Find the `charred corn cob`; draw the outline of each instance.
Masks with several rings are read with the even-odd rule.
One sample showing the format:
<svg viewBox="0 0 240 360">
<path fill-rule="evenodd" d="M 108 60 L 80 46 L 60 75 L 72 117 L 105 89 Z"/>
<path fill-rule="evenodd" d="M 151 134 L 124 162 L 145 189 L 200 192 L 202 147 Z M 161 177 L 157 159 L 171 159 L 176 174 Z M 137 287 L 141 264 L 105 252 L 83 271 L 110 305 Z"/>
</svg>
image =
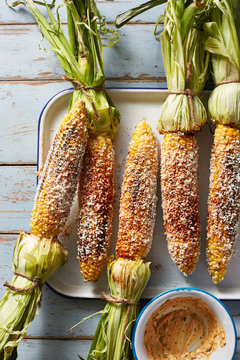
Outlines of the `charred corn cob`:
<svg viewBox="0 0 240 360">
<path fill-rule="evenodd" d="M 160 133 L 165 135 L 162 142 L 161 161 L 161 178 L 163 214 L 169 253 L 178 268 L 185 276 L 193 272 L 199 257 L 200 247 L 200 224 L 197 170 L 198 153 L 197 142 L 193 134 L 199 131 L 207 119 L 206 110 L 198 95 L 204 88 L 208 75 L 209 55 L 205 50 L 206 35 L 202 28 L 207 12 L 207 4 L 203 1 L 188 2 L 172 0 L 168 0 L 164 17 L 164 29 L 161 33 L 162 53 L 169 94 L 161 107 L 157 128 Z M 202 22 L 199 27 L 195 26 L 195 18 L 200 17 Z"/>
<path fill-rule="evenodd" d="M 81 271 L 85 281 L 96 281 L 101 273 L 106 261 L 110 242 L 112 226 L 114 189 L 114 152 L 111 139 L 99 136 L 96 138 L 90 138 L 85 153 L 79 186 L 79 207 L 78 230 L 78 253 Z"/>
<path fill-rule="evenodd" d="M 197 141 L 195 136 L 181 133 L 169 133 L 164 136 L 162 143 L 161 156 L 161 175 L 162 203 L 164 219 L 164 223 L 166 231 L 169 252 L 173 260 L 177 265 L 180 271 L 187 275 L 193 272 L 199 256 L 200 248 L 200 226 L 199 201 L 197 171 L 198 153 Z"/>
<path fill-rule="evenodd" d="M 225 276 L 233 251 L 236 233 L 237 222 L 240 214 L 240 140 L 240 108 L 239 104 L 240 94 L 240 49 L 239 26 L 239 0 L 222 0 L 221 2 L 214 0 L 212 2 L 213 8 L 210 15 L 210 24 L 214 23 L 215 31 L 210 34 L 207 40 L 207 49 L 211 54 L 211 60 L 213 72 L 213 78 L 216 85 L 208 100 L 208 108 L 211 121 L 217 126 L 215 131 L 210 166 L 210 180 L 208 204 L 207 249 L 207 256 L 208 270 L 214 283 L 220 282 Z M 216 42 L 219 42 L 220 46 L 216 47 Z"/>
<path fill-rule="evenodd" d="M 239 164 L 240 160 L 240 130 L 230 126 L 218 125 L 215 131 L 211 162 L 210 187 L 208 203 L 207 249 L 208 269 L 214 283 L 218 283 L 224 278 L 233 250 L 237 227 L 237 223 L 240 210 L 239 200 L 240 202 L 240 168 Z"/>
<path fill-rule="evenodd" d="M 51 149 L 49 153 L 49 157 L 46 162 L 39 182 L 40 186 L 32 213 L 31 222 L 31 232 L 35 235 L 48 238 L 55 237 L 62 231 L 70 211 L 71 205 L 76 191 L 80 169 L 88 137 L 88 131 L 87 129 L 88 123 L 86 115 L 84 102 L 78 101 L 70 112 L 65 117 L 61 123 L 55 138 Z"/>
<path fill-rule="evenodd" d="M 158 155 L 156 142 L 150 126 L 143 120 L 136 128 L 134 132 L 130 143 L 124 177 L 120 202 L 119 225 L 118 238 L 116 248 L 117 258 L 134 259 L 140 258 L 145 259 L 148 254 L 151 244 L 155 217 L 156 201 L 156 196 L 158 161 Z"/>
</svg>

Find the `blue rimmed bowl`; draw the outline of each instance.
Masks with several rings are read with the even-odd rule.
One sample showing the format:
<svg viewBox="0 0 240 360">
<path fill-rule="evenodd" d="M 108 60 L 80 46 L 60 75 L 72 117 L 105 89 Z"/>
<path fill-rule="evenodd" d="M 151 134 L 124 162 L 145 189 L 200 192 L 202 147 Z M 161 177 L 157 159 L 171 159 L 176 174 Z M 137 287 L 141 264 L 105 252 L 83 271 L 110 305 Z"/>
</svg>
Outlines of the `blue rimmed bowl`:
<svg viewBox="0 0 240 360">
<path fill-rule="evenodd" d="M 133 333 L 132 346 L 133 344 L 133 352 L 135 360 L 148 360 L 150 359 L 146 352 L 144 342 L 144 335 L 146 324 L 152 313 L 156 310 L 168 300 L 178 297 L 188 297 L 190 296 L 202 299 L 206 304 L 214 313 L 217 319 L 222 325 L 226 335 L 226 345 L 223 347 L 218 346 L 217 350 L 211 355 L 210 360 L 233 360 L 236 351 L 237 339 L 236 327 L 230 313 L 225 306 L 219 299 L 208 292 L 200 289 L 185 287 L 181 288 L 173 289 L 160 294 L 152 299 L 143 309 L 139 315 L 136 322 Z"/>
</svg>

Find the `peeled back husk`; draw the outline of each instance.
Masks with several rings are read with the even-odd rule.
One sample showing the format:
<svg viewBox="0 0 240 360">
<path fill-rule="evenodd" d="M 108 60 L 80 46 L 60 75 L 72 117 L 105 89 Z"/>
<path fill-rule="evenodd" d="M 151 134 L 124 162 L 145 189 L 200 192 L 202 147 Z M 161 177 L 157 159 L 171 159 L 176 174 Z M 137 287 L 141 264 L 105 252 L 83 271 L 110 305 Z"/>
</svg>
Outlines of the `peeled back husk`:
<svg viewBox="0 0 240 360">
<path fill-rule="evenodd" d="M 88 90 L 88 93 L 91 97 L 96 109 L 99 118 L 97 118 L 90 100 L 83 92 L 79 90 L 75 90 L 71 99 L 70 108 L 75 102 L 82 99 L 85 103 L 88 119 L 88 125 L 89 135 L 94 137 L 99 136 L 109 137 L 112 139 L 114 138 L 118 130 L 118 126 L 120 121 L 120 114 L 112 102 L 106 90 Z"/>
<path fill-rule="evenodd" d="M 105 308 L 98 324 L 89 354 L 87 359 L 90 360 L 102 359 L 107 360 L 129 360 L 130 341 L 131 333 L 139 311 L 136 305 L 129 306 L 124 304 L 108 302 Z M 150 263 L 144 263 L 141 259 L 135 260 L 120 259 L 112 261 L 108 264 L 108 278 L 111 294 L 117 298 L 127 299 L 132 301 L 138 303 L 148 281 L 150 276 Z"/>
<path fill-rule="evenodd" d="M 0 358 L 5 360 L 10 359 L 12 360 L 17 358 L 17 352 L 16 348 L 26 333 L 28 326 L 34 318 L 38 310 L 41 301 L 42 291 L 41 286 L 36 286 L 32 291 L 20 293 L 12 291 L 8 287 L 0 303 Z M 43 285 L 57 270 L 58 270 L 67 262 L 67 251 L 63 245 L 56 240 L 44 238 L 39 239 L 38 237 L 31 234 L 21 233 L 15 245 L 13 257 L 13 263 L 14 271 L 26 275 L 30 277 L 39 279 Z M 15 275 L 10 283 L 16 288 L 27 289 L 34 283 L 31 280 Z"/>
<path fill-rule="evenodd" d="M 149 279 L 150 275 L 150 263 L 144 263 L 142 259 L 134 260 L 129 260 L 120 258 L 108 264 L 108 277 L 110 290 L 112 295 L 123 298 L 126 298 L 131 300 L 137 302 L 139 301 L 143 291 Z"/>
<path fill-rule="evenodd" d="M 178 131 L 186 133 L 187 132 L 195 132 L 200 130 L 201 126 L 205 123 L 207 118 L 207 114 L 204 106 L 198 96 L 192 96 L 193 105 L 193 109 L 191 109 L 190 101 L 187 95 L 183 94 L 170 94 L 162 106 L 159 118 L 158 119 L 157 129 L 160 133 L 167 132 L 171 132 Z"/>
<path fill-rule="evenodd" d="M 191 2 L 187 2 L 175 0 L 168 0 L 167 3 L 164 18 L 164 28 L 160 36 L 162 48 L 162 56 L 166 75 L 169 94 L 161 109 L 158 121 L 157 128 L 160 133 L 169 132 L 182 132 L 186 133 L 199 131 L 207 118 L 207 113 L 198 95 L 203 90 L 208 74 L 208 70 L 209 56 L 204 49 L 205 40 L 205 36 L 204 32 L 194 26 L 194 17 L 205 9 L 205 3 L 199 1 Z"/>
<path fill-rule="evenodd" d="M 209 98 L 208 104 L 208 108 L 209 112 L 212 122 L 216 124 L 229 125 L 240 126 L 240 83 L 230 83 L 228 84 L 223 84 L 216 87 L 211 94 Z"/>
<path fill-rule="evenodd" d="M 211 59 L 213 70 L 213 75 L 214 81 L 217 85 L 210 96 L 208 104 L 209 111 L 212 122 L 218 124 L 239 126 L 240 116 L 240 46 L 238 13 L 239 1 L 237 0 L 212 0 L 211 21 L 204 24 L 204 29 L 208 35 L 205 45 L 206 50 L 211 53 Z M 221 83 L 225 81 L 225 85 Z"/>
</svg>

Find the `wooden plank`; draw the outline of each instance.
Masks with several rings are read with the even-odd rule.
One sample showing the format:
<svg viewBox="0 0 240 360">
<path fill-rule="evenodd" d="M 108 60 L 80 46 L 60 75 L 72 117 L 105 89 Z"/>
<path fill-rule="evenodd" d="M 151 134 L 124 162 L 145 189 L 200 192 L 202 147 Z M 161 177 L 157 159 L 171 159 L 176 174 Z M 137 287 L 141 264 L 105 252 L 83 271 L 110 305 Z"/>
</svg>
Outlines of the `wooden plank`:
<svg viewBox="0 0 240 360">
<path fill-rule="evenodd" d="M 78 359 L 77 354 L 81 355 L 85 360 L 87 357 L 88 351 L 90 347 L 91 343 L 90 341 L 67 341 L 45 340 L 39 340 L 35 341 L 28 339 L 22 341 L 19 346 L 19 353 L 18 360 L 30 360 L 34 359 L 43 360 L 51 360 L 55 359 L 62 360 L 69 360 Z M 237 352 L 233 360 L 240 360 L 240 344 L 238 341 Z M 224 360 L 230 360 L 229 358 Z"/>
<path fill-rule="evenodd" d="M 230 309 L 230 311 L 232 315 L 233 317 L 234 315 L 234 319 L 238 319 L 235 321 L 239 322 L 240 320 L 240 301 L 236 300 L 237 301 L 224 301 L 225 306 L 229 309 Z M 239 337 L 240 335 L 240 322 L 239 324 Z"/>
<path fill-rule="evenodd" d="M 235 356 L 233 360 L 239 360 L 240 358 L 240 344 L 238 341 L 237 351 Z"/>
<path fill-rule="evenodd" d="M 0 25 L 1 52 L 0 57 L 1 62 L 0 73 L 0 80 L 17 80 L 36 79 L 40 80 L 53 79 L 59 79 L 64 72 L 59 66 L 56 58 L 51 51 L 47 55 L 44 50 L 39 50 L 39 44 L 41 40 L 41 36 L 38 30 L 37 26 L 27 25 Z M 161 49 L 160 42 L 155 40 L 153 34 L 154 26 L 134 25 L 124 27 L 121 31 L 119 43 L 114 47 L 110 48 L 104 48 L 104 59 L 106 78 L 124 78 L 128 81 L 129 77 L 140 81 L 153 77 L 162 79 L 165 75 L 163 64 L 161 58 Z M 41 46 L 43 49 L 46 44 L 43 40 Z M 144 51 L 141 50 L 144 45 Z M 50 57 L 52 61 L 47 58 Z"/>
<path fill-rule="evenodd" d="M 116 16 L 121 13 L 131 8 L 139 5 L 145 1 L 141 0 L 133 0 L 130 2 L 127 0 L 114 0 L 116 1 L 102 0 L 97 1 L 97 5 L 102 15 L 106 16 L 107 21 L 114 21 Z M 19 23 L 33 23 L 34 20 L 30 13 L 23 8 L 23 6 L 20 6 L 14 10 L 7 7 L 3 0 L 0 4 L 0 24 Z M 155 23 L 159 15 L 163 13 L 165 5 L 161 5 L 154 9 L 152 9 L 145 13 L 135 18 L 134 21 L 149 22 L 153 22 Z M 61 12 L 63 21 L 66 21 L 65 8 Z M 47 12 L 41 7 L 41 10 L 45 16 Z M 62 0 L 57 0 L 56 4 L 62 3 Z M 55 11 L 53 8 L 53 14 Z"/>
<path fill-rule="evenodd" d="M 1 212 L 0 221 L 0 232 L 10 231 L 8 232 L 19 231 L 21 228 L 24 232 L 29 230 L 30 217 L 35 193 L 36 179 L 36 166 L 15 166 L 11 167 L 5 166 L 0 166 L 0 214 Z"/>
<path fill-rule="evenodd" d="M 53 359 L 62 360 L 78 360 L 78 354 L 82 356 L 86 360 L 88 352 L 92 341 L 70 341 L 48 340 L 40 340 L 24 339 L 20 344 L 18 350 L 18 360 L 34 360 L 32 359 L 41 360 L 55 360 Z"/>
<path fill-rule="evenodd" d="M 42 82 L 38 81 L 27 81 L 23 82 L 15 81 L 3 82 L 0 85 L 0 112 L 2 116 L 0 131 L 0 164 L 13 163 L 18 164 L 25 163 L 36 163 L 37 159 L 37 138 L 38 120 L 41 110 L 49 99 L 61 90 L 71 87 L 71 83 L 59 81 L 46 81 Z M 118 88 L 121 87 L 155 88 L 166 87 L 166 83 L 148 82 L 107 81 L 106 86 Z"/>
<path fill-rule="evenodd" d="M 0 163 L 29 163 L 37 161 L 37 140 L 38 118 L 43 107 L 50 98 L 56 93 L 70 85 L 62 82 L 49 83 L 33 82 L 22 83 L 20 82 L 8 82 L 0 84 L 0 110 L 3 115 L 1 123 L 0 132 L 1 141 L 0 144 Z"/>
<path fill-rule="evenodd" d="M 19 353 L 18 360 L 33 360 L 31 359 L 51 360 L 55 359 L 62 360 L 69 360 L 78 359 L 77 354 L 81 355 L 86 360 L 91 343 L 90 341 L 67 341 L 45 340 L 40 340 L 34 341 L 29 339 L 25 340 L 20 343 L 19 348 Z M 238 341 L 237 352 L 233 360 L 240 360 L 240 344 Z M 225 360 L 230 360 L 229 358 Z"/>
</svg>

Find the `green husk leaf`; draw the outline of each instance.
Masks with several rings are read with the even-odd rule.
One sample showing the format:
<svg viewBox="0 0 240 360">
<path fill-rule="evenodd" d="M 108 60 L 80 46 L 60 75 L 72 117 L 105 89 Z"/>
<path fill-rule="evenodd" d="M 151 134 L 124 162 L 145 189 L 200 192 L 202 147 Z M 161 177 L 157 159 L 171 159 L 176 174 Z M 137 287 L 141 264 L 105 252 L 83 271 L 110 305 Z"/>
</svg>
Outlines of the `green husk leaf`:
<svg viewBox="0 0 240 360">
<path fill-rule="evenodd" d="M 38 311 L 39 305 L 41 301 L 42 291 L 41 287 L 38 286 L 29 292 L 20 293 L 12 291 L 8 287 L 0 303 L 0 358 L 4 360 L 10 359 L 12 360 L 16 358 L 16 348 L 25 335 L 28 327 L 34 318 Z M 48 239 L 44 238 L 40 240 L 37 236 L 21 233 L 15 245 L 13 257 L 13 261 L 14 271 L 35 278 L 40 279 L 43 284 L 57 271 L 67 262 L 67 250 L 56 240 Z M 15 275 L 10 283 L 15 287 L 22 289 L 28 288 L 32 285 L 32 281 Z"/>
<path fill-rule="evenodd" d="M 159 33 L 161 32 L 158 32 L 158 26 L 164 19 L 164 15 L 160 15 L 157 20 L 155 26 L 154 31 L 154 35 L 155 39 L 160 40 L 160 36 Z"/>
<path fill-rule="evenodd" d="M 178 0 L 169 0 L 165 12 L 164 29 L 160 36 L 162 47 L 162 53 L 169 92 L 179 92 L 189 89 L 196 95 L 192 95 L 192 100 L 193 107 L 192 109 L 190 97 L 185 94 L 169 94 L 161 109 L 157 127 L 160 132 L 173 132 L 177 131 L 184 132 L 192 132 L 199 131 L 202 125 L 206 122 L 207 116 L 206 111 L 200 99 L 196 94 L 200 93 L 205 85 L 208 75 L 209 54 L 203 50 L 206 39 L 205 33 L 200 29 L 195 26 L 195 17 L 200 11 L 202 14 L 203 8 L 207 5 L 197 2 L 185 3 Z"/>
<path fill-rule="evenodd" d="M 78 326 L 89 319 L 97 315 L 105 313 L 104 312 L 104 310 L 102 310 L 97 312 L 93 314 L 91 314 L 91 315 L 84 318 L 79 322 L 71 327 L 70 330 L 71 330 Z"/>
<path fill-rule="evenodd" d="M 167 2 L 167 0 L 151 0 L 147 2 L 142 4 L 123 13 L 118 15 L 115 20 L 115 26 L 118 28 L 122 27 L 125 24 L 135 17 L 146 11 L 159 5 L 163 4 Z"/>
<path fill-rule="evenodd" d="M 180 95 L 170 94 L 162 106 L 160 116 L 158 120 L 158 125 L 157 127 L 159 132 L 171 132 L 175 131 L 188 132 L 192 132 L 199 131 L 199 125 L 201 126 L 205 123 L 207 115 L 205 108 L 202 103 L 198 96 L 194 96 L 193 100 L 194 114 L 197 114 L 196 118 L 199 123 L 195 123 L 191 118 L 191 109 L 190 109 L 188 97 L 184 95 Z"/>
<path fill-rule="evenodd" d="M 239 41 L 238 0 L 212 0 L 211 21 L 205 24 L 204 28 L 208 35 L 205 47 L 211 54 L 214 82 L 218 84 L 223 82 L 240 81 L 240 46 Z M 239 105 L 240 101 L 240 83 L 226 83 L 218 86 L 214 89 L 209 99 L 208 106 L 209 112 L 213 123 L 220 124 L 232 124 L 236 126 L 240 126 L 240 109 Z"/>
<path fill-rule="evenodd" d="M 224 84 L 219 86 L 214 89 L 209 98 L 208 104 L 208 108 L 212 123 L 216 124 L 240 126 L 240 83 L 231 83 L 229 84 Z"/>
<path fill-rule="evenodd" d="M 130 343 L 129 339 L 131 335 L 132 329 L 137 318 L 139 310 L 138 311 L 138 306 L 131 306 L 130 308 L 129 317 L 127 313 L 128 305 L 116 303 L 108 302 L 104 308 L 104 312 L 99 321 L 91 347 L 88 356 L 87 360 L 95 360 L 99 359 L 112 360 L 128 360 L 130 355 Z M 134 302 L 139 302 L 141 296 L 150 276 L 150 263 L 144 263 L 141 259 L 135 260 L 118 259 L 109 263 L 108 266 L 108 277 L 110 293 L 118 298 L 122 298 L 130 300 Z"/>
<path fill-rule="evenodd" d="M 25 0 L 21 0 L 12 2 L 11 3 L 7 0 L 5 0 L 6 4 L 10 7 L 13 8 L 19 5 L 25 5 Z M 55 5 L 56 0 L 52 0 L 52 2 L 51 3 L 47 3 L 46 1 L 44 2 L 36 0 L 34 0 L 32 1 L 36 4 L 45 6 L 47 4 L 49 8 L 53 8 Z"/>
<path fill-rule="evenodd" d="M 116 31 L 107 27 L 105 18 L 101 16 L 97 8 L 94 0 L 63 0 L 67 8 L 68 20 L 68 29 L 69 41 L 64 33 L 58 11 L 56 18 L 52 14 L 49 7 L 46 2 L 44 3 L 48 13 L 49 21 L 45 19 L 33 0 L 25 0 L 18 3 L 26 6 L 30 11 L 36 20 L 43 35 L 56 55 L 67 76 L 76 80 L 84 85 L 99 89 L 93 89 L 87 90 L 93 101 L 95 110 L 89 98 L 80 90 L 75 90 L 70 101 L 69 111 L 77 100 L 81 99 L 85 101 L 89 122 L 89 131 L 91 136 L 108 136 L 112 138 L 116 135 L 120 118 L 120 114 L 111 100 L 104 86 L 105 80 L 103 65 L 103 45 L 100 36 L 102 33 L 110 46 L 114 45 L 118 40 L 118 35 Z M 98 117 L 96 116 L 95 109 L 97 111 Z M 17 6 L 16 2 L 12 5 Z"/>
</svg>

